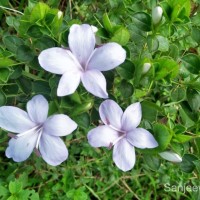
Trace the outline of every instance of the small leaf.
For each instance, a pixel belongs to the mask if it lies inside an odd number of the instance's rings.
[[[9,35],[10,36],[7,36],[3,37],[3,42],[7,49],[10,51],[15,53],[18,47],[24,44],[24,41],[18,37]]]
[[[188,54],[183,57],[182,58],[183,64],[184,66],[190,73],[195,74],[199,74],[200,70],[200,60],[199,56],[198,56],[194,54]]]
[[[147,42],[148,48],[150,52],[154,52],[158,50],[159,46],[159,42],[157,38],[158,37],[156,37],[149,35],[147,38]]]
[[[128,98],[132,96],[134,91],[133,86],[133,85],[125,80],[122,80],[120,86],[119,90],[121,94],[124,98]]]
[[[7,82],[11,73],[9,69],[5,68],[0,68],[0,80],[5,83]]]
[[[0,106],[2,106],[6,104],[6,97],[2,90],[0,90]]]
[[[150,15],[146,14],[148,13],[142,12],[138,12],[136,13],[131,17],[133,17],[133,21],[134,23],[137,27],[139,29],[143,31],[147,31],[145,32],[151,31],[151,19]]]
[[[186,154],[183,156],[183,160],[181,164],[180,163],[180,167],[183,172],[190,173],[195,169],[195,164],[192,162],[197,160],[199,159],[195,156],[191,154]]]
[[[116,42],[123,46],[125,46],[128,42],[130,38],[130,34],[128,30],[126,28],[122,27],[121,27],[115,31],[114,34],[114,35],[111,39],[112,42]]]
[[[0,57],[0,68],[3,68],[13,66],[16,62],[9,58],[5,57]]]
[[[153,155],[145,154],[143,156],[144,160],[147,165],[151,170],[155,171],[159,170],[160,166],[161,163],[159,158]]]
[[[171,132],[167,129],[167,127],[161,124],[155,124],[153,127],[154,132],[154,136],[159,145],[156,149],[160,151],[162,151],[166,149],[169,144],[171,140],[172,136]]]
[[[104,13],[103,18],[103,24],[105,28],[108,32],[112,33],[113,29],[112,25],[109,18],[107,13]]]
[[[171,91],[171,97],[172,101],[176,102],[183,101],[185,99],[186,95],[186,90],[184,88],[180,87],[176,88]]]
[[[187,99],[188,103],[193,111],[198,112],[200,108],[200,95],[196,90],[192,89],[188,89],[187,92]]]
[[[31,22],[35,22],[44,18],[49,9],[50,9],[48,5],[44,3],[40,2],[33,8],[33,9],[31,13],[30,20]]]
[[[19,61],[25,62],[29,62],[33,60],[34,58],[34,52],[30,49],[31,48],[25,45],[21,45],[21,46],[17,48],[16,56]]]
[[[20,192],[22,189],[22,183],[16,180],[15,181],[11,181],[9,184],[9,190],[11,194],[15,194]]]
[[[167,38],[159,35],[155,37],[158,39],[159,45],[158,50],[163,51],[161,52],[165,52],[169,50],[169,42]]]
[[[123,78],[127,80],[128,80],[132,79],[134,75],[135,67],[134,65],[131,61],[127,60],[125,62],[118,67],[116,69],[119,75]]]

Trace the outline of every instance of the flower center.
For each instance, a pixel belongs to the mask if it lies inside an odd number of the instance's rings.
[[[108,148],[110,149],[118,142],[126,136],[126,132],[122,130],[120,130],[111,125],[108,125],[109,127],[118,132],[119,136],[119,137],[112,142],[110,143]]]
[[[26,135],[33,134],[38,134],[37,140],[36,143],[35,148],[38,149],[39,145],[40,137],[41,139],[43,125],[41,124],[40,124],[36,126],[31,129],[30,129],[27,131],[20,133],[16,135],[15,135],[11,133],[8,134],[9,136],[15,139],[17,139]]]

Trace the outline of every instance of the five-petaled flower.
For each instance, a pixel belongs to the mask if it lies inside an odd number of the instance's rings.
[[[124,49],[118,44],[113,42],[105,44],[95,49],[95,35],[93,31],[91,26],[87,24],[79,25],[75,24],[71,26],[69,35],[68,40],[70,50],[63,48],[54,47],[45,50],[41,52],[38,58],[40,63],[41,67],[48,71],[53,73],[62,75],[58,85],[57,94],[59,96],[63,96],[68,95],[74,93],[78,86],[81,81],[86,90],[96,96],[103,98],[108,98],[106,87],[106,80],[104,76],[100,71],[105,71],[110,70],[114,68],[123,63],[126,57],[126,53]]]
[[[31,154],[34,149],[47,163],[53,166],[58,165],[67,159],[68,155],[68,151],[64,143],[59,136],[63,136],[67,135],[71,133],[77,128],[77,124],[71,119],[67,115],[61,114],[56,114],[51,116],[47,118],[48,112],[48,103],[46,99],[41,95],[37,95],[32,98],[27,104],[27,112],[24,111],[16,107],[10,106],[4,106],[0,107],[0,127],[6,130],[14,133],[18,133],[17,135],[11,134],[9,135],[13,138],[10,139],[8,148],[6,150],[6,156],[9,158],[13,158],[14,161],[19,162],[26,160]]]
[[[88,140],[91,146],[96,147],[106,147],[110,148],[114,145],[113,154],[113,159],[118,168],[124,171],[130,170],[134,167],[135,161],[135,151],[134,147],[141,148],[141,149],[146,148],[154,148],[159,145],[150,132],[142,128],[136,128],[140,123],[142,115],[141,106],[139,102],[128,106],[124,113],[117,103],[112,100],[106,100],[99,106],[99,111],[100,117],[104,124],[105,124],[91,130],[88,134]]]

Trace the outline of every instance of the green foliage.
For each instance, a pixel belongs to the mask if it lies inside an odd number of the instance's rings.
[[[68,114],[80,127],[71,135],[64,140],[70,151],[68,160],[57,167],[48,166],[40,157],[33,155],[23,163],[17,163],[5,157],[5,152],[9,139],[5,131],[0,130],[0,199],[7,200],[67,199],[71,200],[104,199],[167,199],[200,199],[200,191],[166,191],[165,184],[180,186],[199,186],[200,166],[200,48],[200,2],[187,0],[159,0],[133,1],[129,0],[79,1],[34,0],[24,1],[15,1],[1,0],[0,17],[1,22],[0,33],[0,106],[7,105],[12,105],[25,109],[26,102],[35,94],[42,94],[49,100],[49,114],[61,113]],[[142,106],[142,120],[140,127],[147,129],[153,134],[159,144],[158,148],[140,150],[136,148],[136,164],[132,170],[125,173],[120,171],[113,163],[111,150],[104,148],[91,148],[87,141],[87,132],[99,124],[99,105],[104,100],[91,96],[81,85],[74,94],[64,97],[57,97],[56,93],[60,76],[46,72],[40,67],[37,57],[42,50],[53,47],[68,47],[68,41],[69,27],[75,23],[87,23],[98,27],[96,35],[100,39],[101,43],[114,42],[121,44],[126,51],[127,55],[125,62],[112,71],[104,72],[106,78],[109,97],[115,100],[123,109],[134,102],[140,101]],[[159,153],[170,149],[184,158],[181,163],[174,164],[160,158]],[[159,4],[163,10],[162,20],[156,26],[152,22],[152,9]],[[142,72],[144,63],[150,63],[151,67],[146,73]]]

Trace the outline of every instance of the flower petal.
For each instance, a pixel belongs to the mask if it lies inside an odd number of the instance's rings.
[[[108,43],[96,49],[95,49],[88,63],[87,68],[88,69],[97,69],[100,71],[105,71],[110,70],[116,67],[122,63],[123,63],[126,57],[126,52],[119,44],[115,43]]]
[[[154,137],[153,136],[150,132],[142,128],[137,128],[127,133],[127,140],[134,146],[138,148],[144,149],[145,148],[154,148],[158,146],[158,144]]]
[[[46,120],[43,126],[43,131],[47,134],[54,136],[63,136],[67,135],[71,133],[77,128],[77,124],[70,118],[66,115],[62,114],[58,114],[50,117]]]
[[[48,134],[43,133],[40,140],[39,145],[39,149],[43,159],[50,165],[55,166],[59,165],[60,164],[68,158],[68,151],[64,143],[61,138],[53,136],[52,136]]]
[[[29,102],[28,100],[27,107],[27,111],[30,118],[33,122],[38,123],[42,123],[46,120],[48,113],[48,103],[46,99],[41,95],[38,95],[34,96]]]
[[[91,130],[90,130],[87,136],[89,144],[94,147],[108,147],[112,146],[112,143],[117,140],[119,136],[118,132],[112,129],[108,126],[100,126],[95,128]]]
[[[19,133],[24,132],[34,127],[35,125],[35,123],[31,121],[27,113],[24,111],[18,108],[11,106],[4,106],[0,107],[0,127],[8,131],[14,132],[15,133]]]
[[[58,88],[57,91],[57,95],[60,96],[70,95],[70,94],[74,93],[78,86],[80,82],[80,78],[81,76],[79,71],[78,70],[76,71],[72,71],[64,73],[61,78],[59,82]]]
[[[182,162],[182,158],[177,154],[171,151],[167,151],[159,153],[160,156],[166,160],[173,162]]]
[[[21,162],[27,159],[31,154],[36,144],[37,139],[38,135],[37,133],[31,132],[31,133],[20,137],[16,139],[14,138],[10,139],[9,144],[9,145],[6,150],[6,156],[9,158],[14,158],[12,159],[16,162]]]
[[[118,168],[125,172],[130,170],[134,167],[135,161],[135,150],[133,146],[130,143],[129,144],[125,138],[123,139],[122,139],[117,143],[114,145],[113,154],[113,159]]]
[[[103,98],[108,98],[108,95],[106,89],[106,80],[102,73],[100,71],[96,70],[89,70],[84,73],[83,73],[81,78],[83,85],[86,89],[89,92],[98,97]]]
[[[127,107],[122,117],[122,127],[123,127],[122,129],[126,131],[130,131],[136,128],[140,123],[142,116],[141,105],[138,101],[137,103],[135,103]]]
[[[42,51],[39,56],[38,59],[39,59],[39,63],[41,66],[41,67],[50,72],[57,74],[63,74],[68,71],[70,71],[74,69],[82,68],[76,59],[69,50],[64,49],[62,48],[54,47]]]
[[[105,125],[111,125],[116,128],[120,130],[121,130],[121,120],[123,113],[122,109],[119,106],[115,101],[111,100],[105,100],[100,106],[99,108],[99,112],[101,119]]]
[[[68,40],[70,49],[75,56],[79,61],[82,66],[85,66],[86,63],[94,49],[95,45],[95,35],[90,25],[86,24],[80,25],[75,24],[71,26],[69,35]]]

